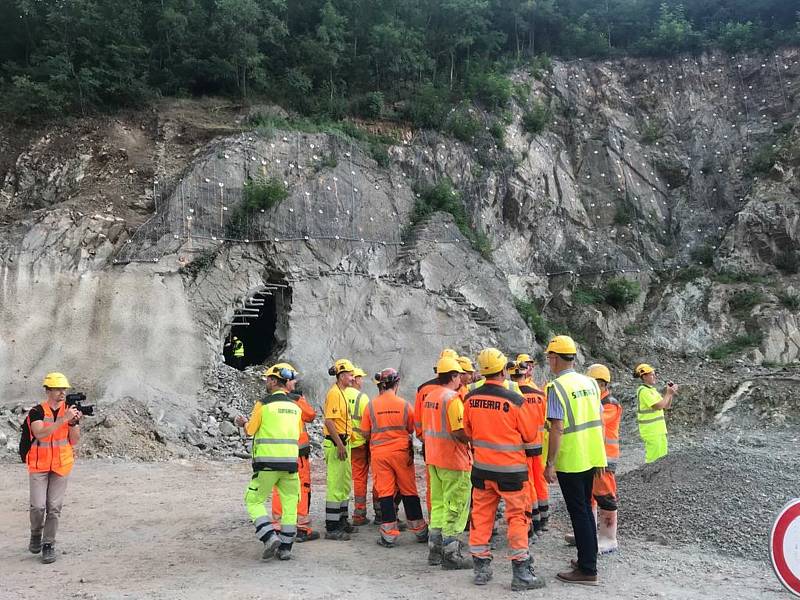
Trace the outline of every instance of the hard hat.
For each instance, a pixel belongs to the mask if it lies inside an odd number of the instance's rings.
[[[365,371],[359,367],[355,367],[353,371],[353,376],[356,377],[364,377],[367,375]]]
[[[449,357],[441,357],[438,362],[436,369],[436,373],[440,375],[446,373],[450,373],[455,372],[460,373],[464,373],[464,371],[459,363],[457,359]]]
[[[449,348],[445,348],[440,354],[439,358],[450,358],[457,359],[458,357],[458,353],[454,350]]]
[[[263,374],[263,378],[272,377],[288,381],[295,380],[299,374],[290,363],[278,363],[266,369]]]
[[[471,361],[468,357],[464,356],[457,357],[457,361],[464,373],[473,373],[475,370],[473,365]]]
[[[400,379],[399,374],[396,369],[392,368],[387,368],[375,374],[374,378],[375,384],[383,385],[387,387],[391,387],[395,385]]]
[[[334,376],[338,375],[344,372],[349,372],[351,373],[356,369],[349,359],[338,359],[334,364],[329,370],[329,375]]]
[[[481,351],[478,356],[478,365],[481,375],[491,375],[499,373],[504,370],[508,362],[507,358],[501,351],[495,348],[488,348]]]
[[[551,353],[567,355],[573,355],[577,354],[577,348],[575,342],[571,337],[564,335],[559,335],[551,339],[546,349],[546,353]]]
[[[64,374],[56,372],[53,372],[46,375],[43,382],[43,386],[47,388],[51,388],[66,389],[71,387],[68,380]]]
[[[524,354],[519,354],[516,358],[516,362],[519,363],[535,363],[535,361],[529,354],[523,353]]]
[[[592,364],[587,368],[586,375],[595,379],[602,380],[607,383],[611,383],[611,374],[609,369],[605,365],[601,364]]]
[[[655,369],[651,365],[644,363],[640,363],[642,364],[637,365],[633,372],[636,377],[641,377],[642,375],[655,372]]]

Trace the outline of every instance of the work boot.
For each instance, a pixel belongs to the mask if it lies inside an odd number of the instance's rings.
[[[535,575],[533,567],[533,561],[530,557],[524,560],[516,560],[512,561],[512,580],[511,587],[513,591],[544,588],[546,584],[544,580]]]
[[[276,553],[279,560],[286,561],[291,559],[291,551],[292,549],[290,544],[281,543]]]
[[[264,543],[264,550],[262,554],[262,560],[268,560],[274,557],[280,545],[280,541],[277,535],[271,535]]]
[[[352,522],[352,526],[356,527],[358,526],[367,525],[369,522],[367,518],[363,516],[354,516]]]
[[[56,556],[53,544],[49,543],[43,543],[41,549],[42,554],[41,559],[42,563],[47,564],[52,563],[56,561]]]
[[[618,543],[616,538],[617,528],[617,511],[610,511],[600,510],[598,522],[598,552],[601,554],[607,554],[615,552],[618,548]]]
[[[565,583],[574,584],[594,586],[598,586],[598,579],[597,575],[588,575],[576,568],[567,572],[562,572],[557,574],[557,579]]]
[[[31,553],[36,554],[40,553],[42,550],[42,543],[41,534],[34,534],[32,533],[30,537],[29,547],[28,548]]]
[[[420,531],[415,532],[416,542],[419,543],[427,543],[429,538],[429,530],[427,525]]]
[[[441,562],[443,570],[460,570],[472,568],[474,563],[471,557],[464,557],[462,552],[463,548],[463,544],[458,540],[454,540],[442,546]]]
[[[549,516],[543,516],[540,520],[540,528],[539,533],[541,536],[544,532],[549,531],[549,527],[548,524],[549,520]]]
[[[343,530],[339,529],[339,530],[330,531],[326,531],[325,535],[325,539],[329,540],[342,541],[349,541],[351,538],[349,534]]]
[[[576,546],[575,534],[566,534],[565,533],[564,538],[565,543],[569,546]]]
[[[481,558],[473,557],[473,570],[474,574],[473,583],[476,585],[486,585],[492,578],[492,571],[490,566],[491,562],[491,558]]]
[[[347,533],[352,533],[356,531],[356,529],[353,525],[347,518],[345,515],[340,520],[341,531],[342,530]]]
[[[393,548],[397,545],[393,542],[386,541],[383,537],[379,537],[377,541],[377,545],[387,548]]]
[[[405,531],[408,529],[408,525],[406,521],[400,520],[398,519],[397,523],[397,527],[398,531]]]
[[[313,531],[309,532],[308,530],[299,530],[296,536],[295,541],[297,543],[302,543],[319,539],[320,537],[319,532]]]
[[[429,552],[427,561],[429,565],[434,566],[442,565],[442,537],[441,530],[435,529],[429,530],[428,544]]]

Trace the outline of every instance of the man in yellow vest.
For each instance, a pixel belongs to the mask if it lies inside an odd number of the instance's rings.
[[[238,427],[245,427],[246,434],[253,436],[252,463],[254,474],[245,493],[245,504],[256,529],[256,537],[265,544],[262,559],[267,560],[277,556],[281,560],[289,560],[297,529],[297,509],[300,492],[300,485],[298,473],[299,440],[302,428],[300,407],[289,397],[287,382],[297,378],[297,372],[287,363],[279,363],[264,371],[268,395],[263,401],[257,402],[248,421],[240,414],[233,420]],[[273,487],[277,488],[282,507],[280,532],[276,532],[264,504]]]
[[[30,410],[27,418],[30,436],[30,447],[25,458],[29,474],[31,533],[29,551],[35,554],[42,553],[41,561],[48,565],[56,560],[54,545],[68,479],[74,463],[73,447],[80,441],[79,421],[82,415],[74,406],[65,406],[66,391],[71,386],[63,373],[48,373],[43,382],[46,400]]]
[[[324,418],[323,432],[325,437],[323,447],[327,470],[326,513],[326,539],[345,541],[350,539],[350,535],[354,530],[353,525],[348,521],[349,501],[352,484],[352,468],[350,454],[351,450],[352,422],[346,394],[351,385],[355,368],[351,361],[344,359],[339,359],[328,370],[329,375],[336,378],[335,382],[328,391],[324,406]]]
[[[644,443],[646,455],[646,463],[651,463],[667,455],[668,451],[667,431],[664,410],[671,408],[672,402],[678,390],[678,386],[669,381],[662,396],[656,388],[656,374],[654,369],[650,364],[642,363],[635,368],[634,375],[642,380],[642,384],[637,388],[637,418],[640,436]]]
[[[544,476],[550,484],[558,481],[572,523],[577,549],[577,560],[572,562],[572,570],[558,573],[557,578],[565,583],[589,585],[597,585],[597,532],[591,504],[592,492],[595,470],[607,466],[604,442],[600,391],[594,379],[578,373],[573,368],[578,349],[575,343],[569,336],[555,336],[546,347],[548,365],[555,378],[546,388],[548,406],[547,417],[551,425],[548,456]]]
[[[357,526],[367,524],[366,500],[369,472],[369,457],[368,446],[361,430],[361,423],[363,415],[369,401],[367,394],[362,391],[363,379],[367,374],[360,368],[355,366],[351,385],[345,392],[350,412],[352,425],[351,454],[351,462],[354,502],[354,507],[352,525]]]

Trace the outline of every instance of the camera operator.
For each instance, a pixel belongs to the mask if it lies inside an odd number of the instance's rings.
[[[672,382],[668,382],[661,395],[656,388],[656,371],[650,364],[641,363],[634,369],[634,376],[641,379],[642,383],[637,390],[637,419],[641,438],[645,444],[646,463],[654,462],[668,454],[668,441],[664,410],[671,408],[673,400],[678,392],[678,386]]]
[[[47,400],[29,410],[28,416],[31,439],[31,445],[26,458],[29,473],[31,537],[28,550],[35,554],[42,553],[41,561],[48,565],[56,560],[54,544],[68,478],[74,462],[73,447],[79,442],[80,436],[79,424],[82,414],[77,408],[65,404],[66,390],[71,387],[67,379],[62,373],[48,373],[43,383]]]

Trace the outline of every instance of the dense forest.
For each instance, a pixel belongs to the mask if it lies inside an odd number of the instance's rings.
[[[602,57],[626,54],[665,56],[717,47],[731,53],[800,42],[800,0],[639,0],[6,0],[0,4],[0,112],[7,118],[29,120],[69,113],[87,113],[140,104],[156,96],[219,94],[243,97],[263,96],[290,106],[302,113],[336,119],[351,113],[371,117],[392,113],[426,124],[425,102],[452,102],[469,96],[490,107],[507,90],[503,74],[515,66],[547,65],[548,57]]]

